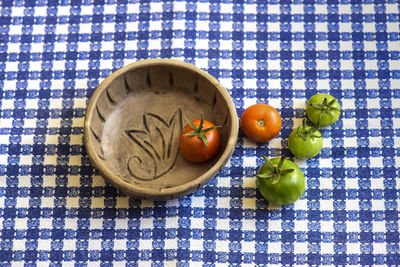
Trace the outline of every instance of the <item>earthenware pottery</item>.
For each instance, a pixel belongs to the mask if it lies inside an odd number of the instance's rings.
[[[231,156],[236,144],[238,132],[238,119],[235,107],[229,94],[215,78],[191,64],[171,59],[151,59],[135,62],[114,72],[101,83],[95,91],[87,107],[84,126],[84,137],[86,149],[93,164],[107,181],[127,194],[141,199],[163,200],[175,198],[188,194],[198,189],[221,171]],[[199,118],[203,111],[205,119],[220,126],[221,142],[220,150],[216,157],[204,163],[193,163],[183,158],[179,150],[179,133],[185,125],[184,116],[191,121]]]

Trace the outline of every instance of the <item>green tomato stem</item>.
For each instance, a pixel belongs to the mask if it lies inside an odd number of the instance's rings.
[[[320,125],[319,121],[318,124],[314,125],[310,128],[307,128],[307,126],[306,119],[303,119],[302,124],[302,126],[298,127],[296,131],[296,132],[304,141],[309,137],[318,137],[316,138],[322,137],[322,134],[319,136],[315,134],[318,130],[320,126]],[[320,116],[321,118],[321,115]]]
[[[221,127],[219,126],[214,126],[204,129],[203,130],[204,122],[204,114],[202,111],[201,116],[201,118],[200,123],[198,128],[194,123],[193,123],[186,118],[187,117],[184,118],[185,120],[190,126],[193,130],[193,132],[188,133],[183,136],[196,136],[201,139],[207,148],[208,148],[208,140],[205,134],[207,132],[215,129]]]
[[[279,182],[281,176],[288,174],[294,171],[294,169],[287,169],[283,170],[281,169],[285,160],[286,159],[282,156],[277,166],[276,166],[264,155],[262,155],[265,161],[265,163],[268,168],[269,172],[265,173],[258,174],[257,176],[258,178],[267,179],[272,179],[271,184],[275,184]]]
[[[326,114],[330,115],[333,119],[334,113],[333,115],[333,111],[339,111],[339,109],[335,107],[333,107],[333,104],[337,101],[335,98],[328,102],[328,100],[327,98],[323,98],[323,100],[322,104],[310,104],[310,106],[320,111],[318,122],[318,125],[323,115]]]

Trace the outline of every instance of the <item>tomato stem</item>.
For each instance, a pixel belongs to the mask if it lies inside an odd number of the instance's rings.
[[[185,120],[190,126],[194,131],[186,134],[183,136],[196,136],[202,140],[206,147],[208,147],[208,140],[205,134],[207,132],[215,129],[221,127],[219,126],[214,126],[204,129],[203,130],[204,120],[204,114],[202,111],[201,115],[201,119],[198,127],[193,123],[190,121],[185,117],[184,118]]]
[[[320,126],[319,121],[318,124],[314,125],[310,128],[307,129],[307,120],[303,118],[302,125],[297,128],[296,133],[304,140],[306,140],[307,137],[313,137],[318,138],[322,137],[322,134],[316,135],[316,133],[318,130]]]
[[[328,102],[328,100],[327,98],[323,98],[322,104],[317,103],[311,104],[309,105],[312,107],[320,111],[319,119],[319,121],[324,114],[329,114],[332,118],[333,116],[333,111],[340,111],[339,109],[333,106],[333,104],[337,101],[335,98]]]
[[[277,166],[275,166],[264,154],[263,157],[265,161],[265,163],[268,168],[269,172],[265,173],[262,173],[257,175],[258,178],[267,179],[272,179],[272,180],[271,184],[275,184],[279,182],[281,176],[288,174],[294,171],[294,169],[286,169],[282,170],[282,167],[285,160],[286,159],[282,156]]]

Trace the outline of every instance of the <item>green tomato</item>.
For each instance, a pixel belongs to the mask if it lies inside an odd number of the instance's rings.
[[[288,205],[294,202],[303,195],[305,188],[305,178],[300,168],[293,162],[282,157],[269,160],[265,157],[264,158],[266,161],[260,168],[257,175],[257,187],[264,198],[267,199],[269,203],[276,205]]]
[[[336,122],[340,116],[341,110],[340,104],[338,103],[337,99],[332,96],[328,94],[324,94],[320,93],[314,95],[309,99],[307,104],[306,111],[308,117],[312,123],[317,124],[322,127],[324,126],[328,126]]]
[[[289,137],[288,144],[289,148],[293,155],[299,158],[306,159],[312,158],[318,154],[321,150],[323,146],[323,139],[321,134],[316,127],[311,127],[304,124],[293,130]]]

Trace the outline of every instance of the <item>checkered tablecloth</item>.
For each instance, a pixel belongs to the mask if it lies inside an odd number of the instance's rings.
[[[111,264],[135,266],[242,265],[400,265],[399,230],[400,186],[400,6],[396,0],[360,0],[203,1],[71,0],[1,0],[0,8],[0,265],[43,266],[47,265],[106,266]],[[86,106],[97,85],[116,69],[138,60],[156,57],[180,59],[193,64],[215,76],[230,93],[240,116],[246,107],[259,102],[268,103],[279,110],[283,120],[281,134],[267,144],[257,145],[240,134],[233,156],[223,170],[204,187],[192,194],[175,200],[158,202],[130,198],[104,182],[91,164],[82,141],[83,122]],[[272,208],[256,189],[255,175],[262,162],[261,154],[271,157],[283,155],[293,159],[287,146],[287,140],[292,128],[301,123],[307,98],[318,92],[329,93],[338,98],[343,108],[340,120],[324,130],[324,148],[318,156],[307,161],[295,160],[306,175],[306,190],[302,198],[293,204],[282,208]]]

